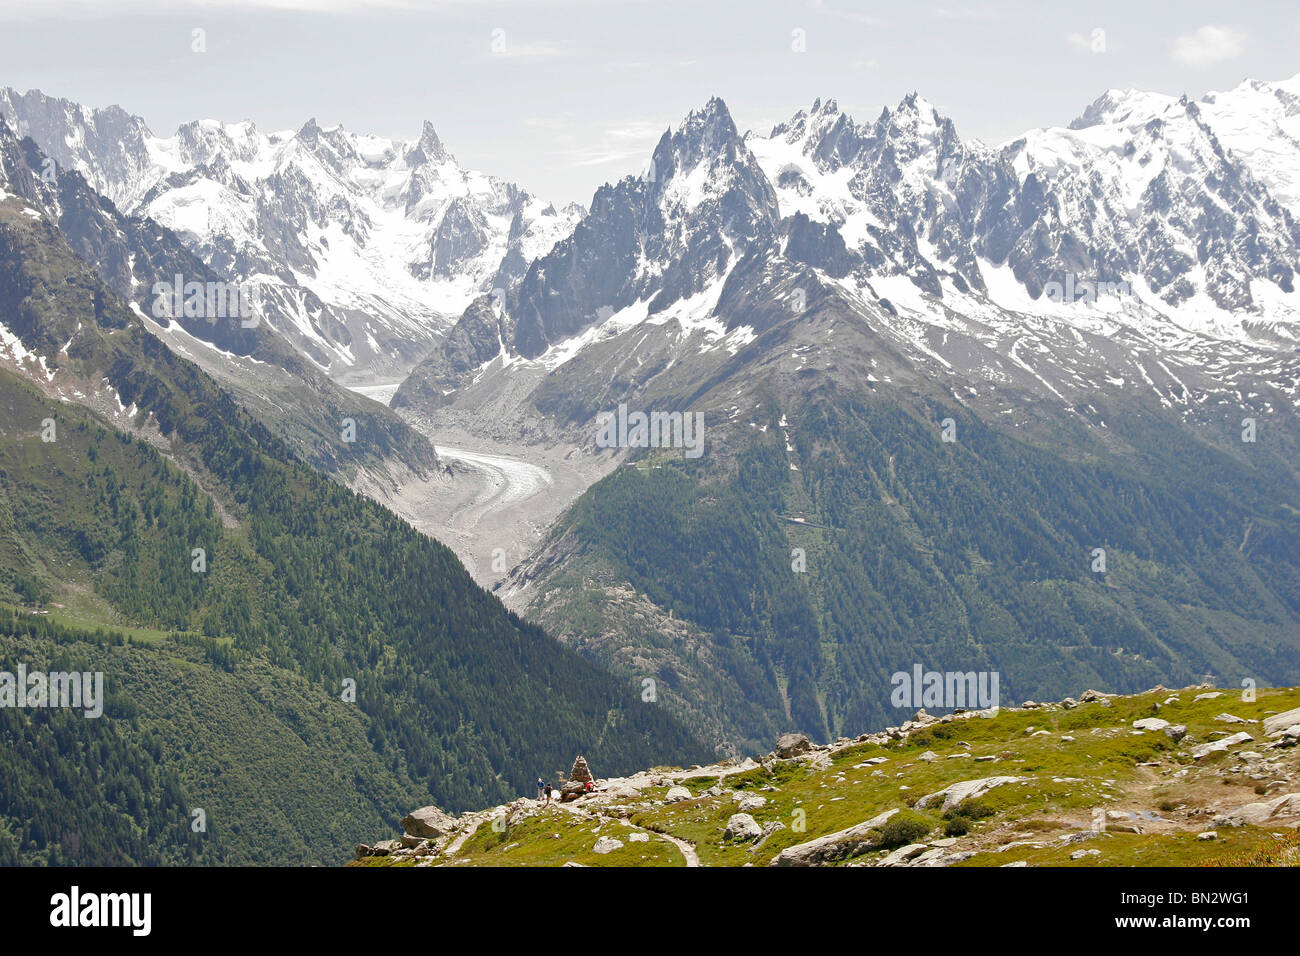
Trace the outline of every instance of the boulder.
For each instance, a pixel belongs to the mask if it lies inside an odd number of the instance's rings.
[[[919,857],[927,851],[928,847],[924,844],[909,844],[894,850],[876,865],[883,867],[892,867],[901,865],[914,858]]]
[[[629,835],[629,842],[648,842],[650,838],[648,834],[641,832],[635,832]]]
[[[747,841],[754,840],[763,835],[762,829],[754,818],[749,813],[735,813],[728,819],[724,833],[726,839],[741,841]]]
[[[1300,815],[1300,792],[1280,796],[1268,801],[1246,804],[1232,811],[1227,812],[1215,818],[1214,824],[1225,826],[1261,825],[1276,818]]]
[[[1270,748],[1284,748],[1296,746],[1300,741],[1300,724],[1297,724],[1283,730],[1277,731],[1269,736],[1277,739],[1270,745]]]
[[[765,797],[754,795],[750,795],[742,798],[739,802],[737,807],[738,811],[747,813],[761,808],[766,805],[767,801]]]
[[[1156,731],[1163,730],[1171,726],[1169,722],[1159,718],[1149,717],[1133,721],[1132,727],[1139,730],[1150,731]]]
[[[1242,732],[1225,738],[1198,746],[1192,749],[1191,754],[1194,759],[1198,760],[1212,753],[1226,751],[1232,747],[1254,739],[1249,734]]]
[[[879,830],[887,820],[899,811],[895,807],[873,818],[840,831],[787,848],[779,853],[768,865],[772,866],[808,866],[858,855],[876,847],[874,831]]]
[[[410,813],[402,821],[404,832],[412,836],[431,839],[446,835],[454,831],[458,825],[455,819],[435,806],[425,806]]]
[[[1187,735],[1187,729],[1185,725],[1172,725],[1165,728],[1164,733],[1175,743],[1180,741]]]
[[[943,800],[942,809],[945,812],[954,808],[967,799],[976,798],[999,786],[1026,782],[1029,778],[1006,776],[993,776],[974,780],[962,781],[918,799],[915,805],[917,809],[924,809],[939,799]]]
[[[945,861],[947,855],[945,849],[933,846],[909,861],[908,865],[914,867],[934,867],[948,865]]]
[[[674,803],[686,800],[692,799],[692,794],[687,788],[680,786],[674,786],[669,789],[664,797],[665,803]]]
[[[1296,725],[1300,725],[1300,707],[1264,719],[1263,724],[1264,733],[1268,736]]]
[[[563,784],[560,788],[560,796],[559,798],[561,802],[572,802],[582,797],[586,792],[585,783],[577,781],[570,781]]]
[[[607,854],[619,849],[623,849],[624,844],[620,841],[611,837],[605,836],[600,836],[593,846],[593,852],[597,854]]]
[[[807,736],[801,733],[787,733],[778,739],[775,751],[777,757],[787,759],[798,756],[811,750],[813,745]]]

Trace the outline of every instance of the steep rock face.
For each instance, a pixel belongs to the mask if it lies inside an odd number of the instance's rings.
[[[533,264],[509,298],[509,310],[516,323],[512,347],[524,357],[535,358],[552,345],[640,301],[652,316],[717,284],[744,255],[773,235],[779,219],[775,193],[738,133],[724,103],[716,97],[659,140],[646,175],[602,187],[593,198],[591,211],[570,236]]]
[[[83,168],[91,187],[110,198],[115,204],[128,207],[156,177],[149,154],[148,143],[152,135],[143,120],[116,106],[93,110],[67,100],[48,97],[36,89],[21,94],[11,88],[0,88],[0,112],[21,138],[31,136],[54,163],[63,168]],[[90,155],[99,159],[92,165],[85,162]]]
[[[442,403],[446,396],[465,384],[475,370],[501,353],[506,328],[490,297],[483,297],[471,304],[448,333],[440,347],[405,380],[391,402],[393,408],[432,408]]]
[[[1295,217],[1300,217],[1300,165],[1295,161],[1300,152],[1300,75],[1275,83],[1248,79],[1230,91],[1210,93],[1195,103],[1201,121],[1211,129],[1221,146],[1247,167],[1255,179]],[[1091,106],[1071,127],[1082,128],[1101,122],[1137,121],[1158,116],[1175,103],[1176,98],[1130,90],[1123,91],[1111,90]]]
[[[1106,281],[1142,282],[1167,305],[1176,306],[1202,294],[1224,312],[1254,307],[1251,280],[1264,280],[1286,293],[1293,291],[1300,233],[1294,220],[1239,161],[1222,147],[1195,104],[1182,99],[1146,122],[1097,124],[1080,129],[1037,131],[1003,149],[1003,156],[1022,179],[1022,193],[1037,200],[1020,206],[1019,237],[1009,258],[1031,293],[1053,278],[1071,271]]]
[[[485,218],[472,204],[462,197],[451,201],[429,243],[429,262],[413,269],[418,277],[431,277],[451,278],[465,262],[481,254],[489,243],[488,224]]]

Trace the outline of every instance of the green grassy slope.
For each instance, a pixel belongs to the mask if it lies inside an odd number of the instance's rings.
[[[935,719],[824,747],[785,761],[770,754],[751,768],[733,763],[684,770],[658,767],[628,780],[598,780],[598,795],[561,807],[541,807],[530,799],[463,817],[460,832],[471,834],[453,853],[444,845],[425,855],[389,854],[357,859],[354,867],[590,864],[604,866],[685,865],[688,856],[662,839],[673,836],[704,866],[771,865],[785,851],[893,812],[883,824],[827,854],[818,865],[879,865],[905,845],[912,859],[929,850],[932,865],[971,867],[1008,865],[1080,866],[1300,865],[1300,747],[1271,748],[1258,720],[1300,706],[1300,689],[1264,690],[1252,702],[1229,690],[1197,702],[1204,687],[1176,691],[1158,689],[1134,696]],[[942,801],[921,799],[959,782],[997,776],[1017,779],[943,810]],[[1295,794],[1293,810],[1243,826],[1224,822],[1244,806]],[[755,839],[731,839],[723,832],[742,800],[758,797],[764,803],[748,811],[765,835]],[[1253,739],[1196,760],[1195,747],[1243,730]],[[1188,731],[1180,741],[1161,730],[1136,730],[1133,721],[1156,716]],[[623,844],[607,854],[594,853],[595,841],[604,835]],[[669,787],[686,787],[689,797],[667,803]],[[1229,723],[1218,718],[1225,712],[1248,723]],[[649,834],[651,842],[632,842],[637,832]]]
[[[1079,685],[1124,691],[1213,675],[1278,684],[1300,684],[1300,484],[1267,444],[1234,453],[1159,412],[1137,406],[1105,415],[1140,454],[1124,458],[1073,434],[1031,444],[958,408],[828,391],[811,395],[799,411],[764,410],[765,431],[711,432],[711,453],[694,462],[663,452],[648,452],[590,488],[554,529],[530,614],[563,639],[632,676],[656,677],[665,698],[703,731],[749,748],[789,728],[823,739],[890,718],[889,675],[919,663],[927,669],[999,671],[1004,699],[1058,697]],[[936,422],[951,415],[959,422],[960,442],[941,443]],[[1107,552],[1104,574],[1091,567],[1097,547]],[[793,569],[800,548],[805,572]]]

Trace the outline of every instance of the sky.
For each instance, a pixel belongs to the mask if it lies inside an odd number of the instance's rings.
[[[95,107],[116,104],[140,116],[161,136],[192,119],[251,120],[266,131],[299,128],[307,119],[396,139],[414,139],[427,119],[460,163],[508,179],[553,202],[588,201],[598,185],[641,170],[661,133],[714,94],[723,97],[740,129],[766,129],[820,98],[831,98],[862,122],[916,90],[952,120],[962,136],[999,144],[1035,127],[1066,124],[1107,89],[1132,87],[1195,97],[1253,79],[1278,80],[1300,74],[1300,6],[1292,2],[993,2],[887,3],[844,0],[549,0],[0,0],[0,87],[36,88]]]

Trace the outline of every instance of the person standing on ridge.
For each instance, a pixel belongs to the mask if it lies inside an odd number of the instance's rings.
[[[538,801],[543,800],[544,797],[549,798],[549,788],[539,775],[536,782]]]

